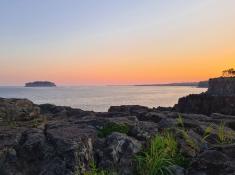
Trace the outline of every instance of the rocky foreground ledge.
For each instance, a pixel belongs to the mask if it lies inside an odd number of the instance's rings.
[[[0,175],[77,175],[81,174],[92,175],[92,173],[98,175],[98,171],[94,173],[92,169],[106,170],[110,172],[105,174],[113,174],[128,175],[141,174],[136,168],[136,156],[148,148],[151,141],[155,136],[164,133],[165,131],[173,133],[176,140],[179,153],[187,163],[187,166],[175,165],[168,165],[172,173],[176,175],[235,175],[235,139],[234,135],[235,125],[235,116],[213,113],[209,115],[180,113],[176,111],[166,111],[169,109],[159,108],[158,109],[139,106],[121,106],[111,107],[108,112],[98,113],[65,107],[46,104],[42,105],[35,105],[31,101],[24,99],[6,99],[0,98]]]

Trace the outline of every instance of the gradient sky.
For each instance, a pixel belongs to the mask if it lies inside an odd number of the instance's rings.
[[[235,0],[32,0],[0,0],[0,85],[18,85],[28,81],[39,80],[50,80],[62,85],[90,85],[156,83],[179,82],[205,80],[211,77],[220,76],[222,70],[235,66]]]

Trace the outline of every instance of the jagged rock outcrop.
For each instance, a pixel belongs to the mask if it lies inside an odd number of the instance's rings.
[[[0,98],[0,119],[4,119],[8,121],[26,120],[30,120],[39,116],[40,112],[40,108],[32,103],[32,102],[26,99],[6,99]]]
[[[231,134],[230,142],[225,144],[218,144],[218,138],[217,134],[220,122],[223,120],[225,125],[224,128],[230,133],[234,132],[235,120],[235,116],[222,115],[217,113],[209,116],[203,115],[181,113],[183,125],[195,145],[190,145],[179,130],[179,112],[158,110],[141,106],[129,106],[111,107],[108,112],[96,113],[73,108],[50,105],[36,105],[27,100],[15,99],[0,99],[1,108],[0,135],[0,175],[74,175],[83,174],[91,168],[90,166],[92,162],[99,168],[110,170],[114,170],[121,175],[132,175],[136,174],[134,156],[144,149],[155,135],[170,129],[175,134],[181,153],[190,161],[192,166],[186,169],[178,166],[171,166],[172,171],[181,175],[203,174],[210,175],[222,175],[235,173],[234,161],[235,159],[234,153],[235,149],[234,144],[235,136]],[[204,134],[207,127],[213,124],[210,137],[203,141]],[[121,127],[120,132],[117,130],[110,132],[110,128],[105,128],[108,126]],[[8,120],[8,114],[13,115],[12,120]],[[215,162],[215,158],[221,159]]]
[[[212,96],[206,93],[202,93],[204,94],[193,94],[179,99],[177,104],[174,107],[176,111],[185,113],[189,113],[204,114],[209,115],[213,113],[220,113],[230,115],[235,115],[235,96]]]
[[[179,99],[177,104],[174,106],[174,110],[179,111],[177,112],[191,113],[204,114],[209,115],[213,113],[220,113],[228,115],[235,115],[235,77],[228,77],[224,78],[223,77],[219,78],[209,79],[209,87],[207,92],[200,94],[193,94]]]
[[[209,85],[207,93],[210,95],[223,96],[235,96],[235,77],[221,77],[219,78],[214,78],[209,80]]]
[[[132,137],[127,136],[126,134],[116,133],[114,132],[106,138],[102,140],[99,140],[99,144],[96,145],[96,153],[97,159],[99,163],[98,166],[104,168],[109,169],[112,167],[114,169],[118,167],[122,167],[121,169],[117,170],[119,174],[126,175],[133,174],[134,170],[133,163],[133,159],[134,155],[141,151],[142,144],[136,139]]]
[[[233,161],[235,160],[229,161],[230,159],[229,157],[221,152],[214,150],[209,150],[200,154],[192,163],[192,168],[189,170],[190,174],[195,175],[197,175],[199,171],[201,174],[212,175],[218,175],[216,174],[223,175],[233,175],[235,166],[234,162]]]

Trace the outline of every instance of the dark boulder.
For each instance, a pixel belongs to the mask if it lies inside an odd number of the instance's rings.
[[[135,139],[128,136],[124,134],[118,133],[113,133],[104,140],[99,142],[101,143],[96,145],[96,152],[97,158],[99,161],[99,166],[108,169],[113,169],[119,172],[120,174],[125,175],[129,175],[133,174],[133,161],[134,155],[140,151],[141,149],[141,143]]]
[[[0,118],[4,119],[2,120],[13,121],[22,121],[31,120],[35,118],[39,117],[40,112],[40,108],[34,104],[30,101],[26,99],[8,99],[0,98]]]
[[[209,150],[204,152],[197,157],[192,164],[192,167],[189,172],[190,175],[192,174],[196,174],[198,172],[204,173],[207,175],[225,175],[234,173],[235,171],[233,164],[228,157],[224,154],[215,150]]]
[[[152,122],[148,122],[144,121],[145,122],[139,122],[131,128],[128,134],[129,136],[133,137],[138,140],[143,141],[147,141],[149,140],[157,134],[159,130],[158,124]]]
[[[76,109],[66,106],[58,106],[50,104],[42,104],[40,105],[39,105],[41,112],[42,115],[50,116],[51,117],[82,117],[86,115],[91,115],[94,113],[89,111],[84,111],[80,109]]]
[[[122,113],[126,115],[134,115],[138,117],[138,116],[145,115],[150,109],[148,107],[136,105],[124,105],[120,106],[111,106],[108,111],[108,112],[113,113]]]

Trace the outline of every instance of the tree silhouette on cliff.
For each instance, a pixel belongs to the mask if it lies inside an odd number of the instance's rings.
[[[222,73],[223,77],[235,77],[235,69],[231,68],[232,69],[224,70]]]

